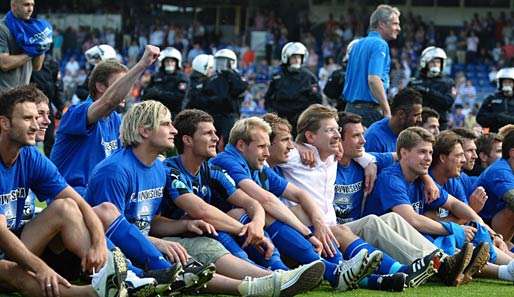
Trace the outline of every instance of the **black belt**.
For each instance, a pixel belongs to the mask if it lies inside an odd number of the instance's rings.
[[[375,103],[359,101],[354,101],[356,102],[349,103],[347,103],[353,107],[358,108],[365,108],[378,109],[380,108],[379,104]]]

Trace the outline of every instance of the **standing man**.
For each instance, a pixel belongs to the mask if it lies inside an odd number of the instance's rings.
[[[384,117],[391,117],[391,112],[387,98],[387,90],[389,86],[390,55],[387,40],[392,40],[396,39],[400,31],[399,10],[388,5],[379,5],[370,18],[370,31],[368,36],[359,41],[353,48],[349,58],[343,95],[347,102],[346,111],[358,114],[363,117],[363,124],[367,127]]]
[[[52,40],[52,30],[50,25],[45,21],[35,19],[31,19],[35,4],[35,0],[10,0],[11,9],[0,22],[0,92],[4,92],[16,86],[28,84],[33,69],[39,71],[42,67],[44,58],[44,54],[50,47]]]
[[[120,105],[124,105],[124,100],[135,82],[148,66],[152,65],[159,55],[159,49],[148,44],[141,60],[129,70],[117,61],[112,59],[102,62],[95,66],[90,78],[89,85],[90,94],[87,100],[70,108],[64,115],[56,135],[56,141],[50,157],[67,181],[81,196],[85,196],[88,180],[94,166],[111,154],[120,147],[119,138],[119,131],[122,117],[115,110]]]

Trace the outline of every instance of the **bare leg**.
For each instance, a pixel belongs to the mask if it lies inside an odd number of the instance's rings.
[[[38,282],[35,278],[24,270],[17,264],[11,261],[1,260],[0,263],[0,282],[6,289],[18,291],[25,296],[44,296],[46,293],[42,291]],[[91,286],[74,286],[67,288],[60,285],[59,290],[62,297],[72,296],[97,297],[96,293]]]
[[[341,225],[338,225],[334,226],[330,226],[331,230],[340,246],[340,251],[345,251],[350,244],[358,238],[347,226]]]
[[[217,274],[216,273],[213,279],[207,283],[207,287],[205,290],[205,292],[220,294],[239,295],[238,286],[242,281],[230,278]]]
[[[514,233],[514,211],[509,209],[505,208],[498,212],[493,218],[491,224],[492,229],[501,234],[506,242],[510,242],[512,240]]]
[[[482,271],[474,275],[476,276],[486,278],[494,279],[498,279],[498,265],[490,263],[487,263],[485,267],[482,270]]]
[[[81,258],[86,254],[90,246],[90,242],[89,232],[86,226],[82,215],[76,203],[71,199],[64,198],[55,200],[42,212],[25,226],[20,238],[30,251],[37,255],[41,255],[50,242],[56,235],[60,235],[65,248],[76,255]]]
[[[496,251],[497,257],[495,264],[502,265],[506,265],[512,261],[513,259],[511,256],[500,250],[496,247],[494,247],[495,251]]]
[[[240,280],[244,278],[245,276],[258,277],[266,276],[272,273],[271,271],[265,270],[257,266],[247,262],[234,256],[230,254],[228,254],[221,257],[215,262],[216,268],[216,272],[225,276]]]

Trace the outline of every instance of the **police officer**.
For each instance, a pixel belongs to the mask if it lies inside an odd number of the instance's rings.
[[[158,60],[160,65],[157,72],[153,74],[149,85],[143,90],[142,99],[145,100],[155,100],[164,104],[170,111],[173,118],[182,108],[184,98],[186,94],[188,82],[187,78],[181,70],[182,68],[182,53],[173,47],[168,47],[161,52]]]
[[[87,63],[86,66],[87,73],[87,77],[82,85],[78,86],[75,91],[75,95],[83,102],[89,95],[89,85],[88,87],[90,73],[96,64],[102,61],[109,59],[117,59],[117,54],[114,48],[109,45],[105,44],[96,45],[85,51],[85,55]]]
[[[344,85],[349,54],[352,48],[361,38],[357,38],[348,43],[346,51],[341,63],[341,68],[334,71],[333,72],[328,79],[323,91],[324,94],[335,102],[335,107],[340,111],[345,111],[346,102],[343,95],[343,89]]]
[[[414,88],[423,95],[423,106],[429,107],[437,111],[440,116],[439,121],[441,131],[447,129],[448,118],[448,114],[454,102],[456,91],[453,80],[443,75],[444,62],[447,58],[445,51],[437,47],[431,46],[424,49],[422,52],[420,60],[420,69],[418,75],[410,80],[409,86]]]
[[[303,67],[308,57],[308,53],[306,48],[301,42],[289,42],[282,47],[281,58],[281,64],[273,76],[268,89],[265,95],[265,106],[268,111],[277,113],[281,117],[286,118],[293,126],[293,134],[296,135],[296,124],[298,117],[306,108],[312,104],[322,102],[322,98],[316,76],[305,67]]]
[[[192,62],[192,72],[189,78],[189,84],[183,106],[188,109],[192,109],[194,108],[204,110],[209,104],[209,99],[205,93],[205,87],[207,83],[214,73],[214,55],[200,54],[195,57]]]
[[[497,132],[502,127],[508,124],[514,124],[514,94],[513,90],[514,86],[514,68],[502,68],[497,73],[497,85],[498,91],[495,93],[487,97],[482,104],[477,114],[476,121],[484,127],[490,128],[490,132]]]
[[[191,96],[189,105],[205,111],[212,115],[214,119],[214,124],[220,138],[219,147],[220,151],[224,148],[224,144],[228,142],[229,133],[233,125],[240,115],[240,107],[243,95],[248,87],[248,83],[243,80],[241,76],[237,71],[237,56],[231,49],[221,49],[214,54],[214,65],[215,75],[203,83],[201,95],[197,97]],[[198,86],[192,86],[191,91],[198,90]]]

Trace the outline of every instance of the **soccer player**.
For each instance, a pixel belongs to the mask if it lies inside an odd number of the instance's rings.
[[[282,282],[290,284],[293,277],[285,277],[279,273],[252,276],[261,278],[239,280],[244,278],[246,271],[236,270],[218,261],[228,253],[218,241],[205,237],[179,238],[174,237],[167,240],[154,237],[150,235],[151,222],[159,211],[166,179],[165,167],[157,157],[162,152],[172,148],[176,130],[172,124],[169,110],[160,102],[149,100],[132,107],[124,117],[121,129],[121,140],[124,147],[97,165],[93,172],[87,194],[88,200],[93,206],[105,201],[111,201],[116,207],[99,207],[95,208],[107,231],[107,236],[126,253],[128,257],[136,263],[150,269],[172,269],[179,265],[170,263],[183,263],[197,276],[191,285],[185,277],[186,288],[196,289],[213,277],[214,267],[213,263],[220,264],[218,269],[235,278],[224,277],[218,274],[206,289],[210,292],[248,296],[272,296],[281,289]],[[213,226],[201,220],[189,220],[173,221],[169,220],[159,227],[161,235],[169,236],[189,232],[206,233],[215,233]],[[189,255],[202,261],[207,265],[187,263]]]
[[[367,249],[356,250],[353,254],[347,256],[350,260],[337,265],[343,258],[337,247],[336,238],[323,217],[323,213],[313,200],[302,190],[285,180],[265,164],[269,151],[271,127],[263,120],[257,116],[237,121],[231,131],[228,145],[223,153],[218,154],[211,162],[215,165],[219,166],[226,170],[240,188],[253,198],[260,202],[267,214],[275,220],[266,223],[266,230],[281,253],[286,254],[295,261],[299,263],[307,263],[320,259],[318,251],[322,251],[324,256],[323,261],[326,267],[324,276],[336,290],[347,290],[355,287],[362,278],[374,271],[379,264],[382,256],[381,252],[377,251],[368,255]],[[298,219],[295,215],[278,197],[290,200],[301,204],[313,225],[313,231]]]
[[[179,219],[186,215],[195,219],[201,219],[214,226],[219,235],[226,234],[220,240],[231,252],[236,251],[238,255],[245,253],[233,239],[241,237],[242,247],[264,245],[269,257],[274,247],[270,244],[262,243],[264,238],[263,229],[265,221],[264,210],[258,202],[247,195],[240,189],[236,189],[234,181],[223,171],[218,167],[208,164],[207,160],[216,155],[216,144],[219,139],[216,135],[213,118],[204,111],[192,109],[179,113],[174,121],[174,125],[178,131],[176,143],[179,156],[169,158],[164,162],[169,169],[165,191],[166,210],[163,210],[163,216]],[[311,269],[308,273],[296,270],[288,274],[299,274],[303,279],[285,286],[290,286],[288,291],[296,293],[310,289],[318,285],[322,275],[322,269]],[[216,267],[237,267],[249,275],[268,275],[259,268],[240,260],[230,255],[219,259],[216,263]],[[280,269],[288,270],[287,266],[280,260],[280,255],[276,254],[268,262],[254,251],[253,256],[258,258],[258,263],[273,270]],[[160,231],[164,218],[160,218],[153,223],[152,228]],[[239,220],[234,219],[224,212],[227,212]],[[317,265],[321,268],[323,265],[320,261]]]
[[[423,185],[419,178],[422,175],[427,173],[432,160],[432,148],[434,141],[434,136],[424,129],[419,127],[411,127],[402,132],[398,139],[397,153],[399,158],[399,163],[385,169],[380,173],[374,190],[365,205],[364,214],[373,214],[380,215],[392,211],[398,213],[418,231],[434,239],[434,243],[443,248],[450,254],[457,248],[462,249],[463,259],[458,265],[460,271],[455,276],[442,266],[442,279],[448,285],[457,285],[471,281],[473,275],[485,265],[488,259],[488,244],[479,244],[471,256],[472,244],[464,242],[467,236],[472,240],[475,230],[470,226],[463,227],[459,225],[447,222],[437,222],[424,215],[428,210],[442,207],[449,211],[457,217],[469,221],[474,221],[479,225],[487,227],[482,220],[471,208],[442,189],[439,198],[428,204],[422,196]],[[492,277],[497,276],[501,277],[498,267],[488,263],[486,274]],[[448,245],[447,235],[451,235],[455,241]],[[501,266],[506,270],[506,266]]]
[[[89,83],[90,95],[84,102],[73,106],[64,114],[56,134],[56,140],[51,155],[51,159],[69,184],[82,196],[86,194],[87,186],[92,170],[97,164],[115,151],[120,147],[119,138],[119,132],[121,117],[115,110],[120,106],[124,106],[124,100],[135,82],[148,66],[152,65],[159,55],[159,48],[147,44],[144,54],[137,64],[129,70],[113,58],[97,64],[91,74]]]
[[[514,176],[513,172],[514,164],[514,130],[510,130],[503,139],[502,148],[502,158],[496,161],[481,174],[475,185],[484,187],[489,197],[480,213],[481,217],[483,217],[485,221],[490,222],[492,228],[501,235],[506,242],[510,242],[513,238],[514,228]]]
[[[400,90],[391,103],[391,118],[386,117],[383,119],[369,126],[365,133],[365,137],[366,141],[365,148],[367,152],[378,152],[383,153],[396,151],[396,140],[400,132],[409,127],[414,126],[420,126],[422,119],[422,97],[420,93],[410,88]]]
[[[502,154],[502,138],[500,135],[490,132],[492,133],[484,134],[480,135],[476,141],[477,151],[479,161],[476,165],[473,172],[476,175],[480,175],[483,171],[497,160],[501,158]]]
[[[66,183],[53,164],[34,147],[37,134],[41,132],[38,123],[38,103],[48,106],[48,98],[33,86],[21,86],[0,95],[0,150],[2,177],[3,181],[0,186],[0,243],[0,285],[3,289],[20,291],[28,295],[62,296],[95,296],[95,292],[101,296],[110,296],[116,292],[122,296],[126,296],[125,280],[127,269],[124,256],[118,251],[111,252],[107,250],[101,223],[89,205]],[[44,258],[53,259],[49,266],[57,265],[65,249],[81,259],[79,266],[83,271],[98,272],[93,277],[94,289],[88,286],[82,287],[71,286],[68,281],[49,267]],[[39,214],[26,222],[23,215],[25,200],[30,189],[41,199],[52,202]]]
[[[439,135],[440,129],[440,121],[439,123],[440,116],[438,112],[431,108],[427,107],[423,107],[422,112],[422,122],[421,126],[431,133],[435,136]]]

